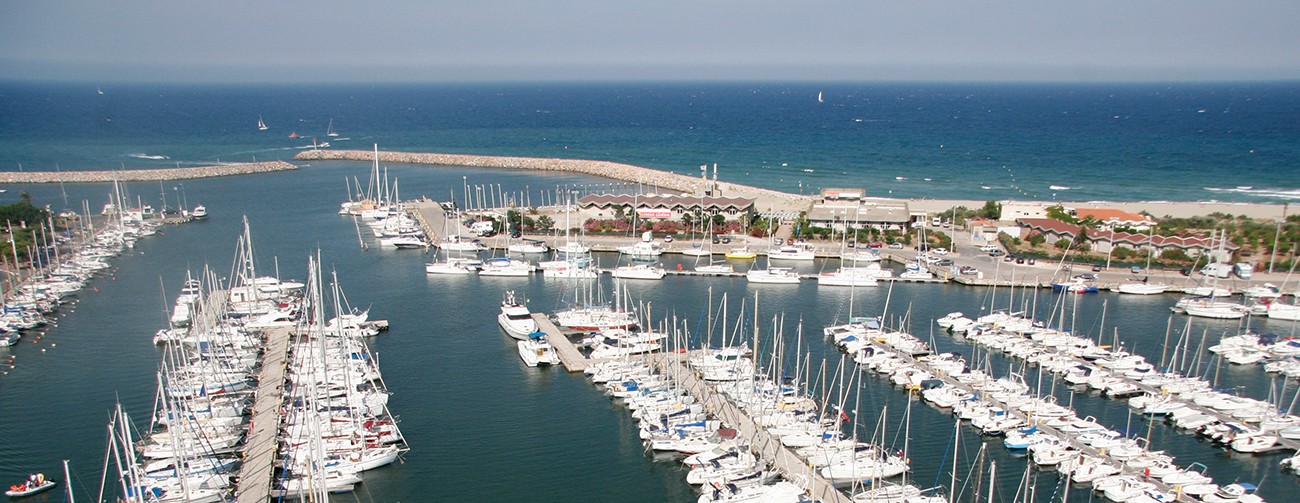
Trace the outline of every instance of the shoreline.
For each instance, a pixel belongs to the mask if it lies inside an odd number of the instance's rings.
[[[707,183],[699,178],[631,165],[606,161],[569,159],[384,151],[378,151],[379,161],[394,163],[426,165],[457,166],[575,172],[621,181],[648,184],[681,192],[696,193]],[[1073,208],[1112,208],[1136,213],[1144,210],[1157,218],[1171,217],[1182,218],[1205,216],[1216,212],[1255,218],[1280,220],[1288,212],[1285,204],[1203,201],[1090,201],[1068,202],[1058,203]],[[803,196],[772,190],[719,181],[717,185],[724,196],[754,197],[758,211],[805,211],[818,198],[811,196]],[[958,206],[977,209],[985,205],[985,200],[868,197],[869,200],[907,203],[910,210],[938,214]],[[361,150],[307,150],[294,155],[294,160],[334,161],[373,161],[376,152]]]
[[[0,183],[18,184],[31,183],[101,183],[117,181],[131,182],[146,181],[167,181],[240,175],[297,170],[300,166],[284,161],[267,161],[252,163],[240,163],[182,168],[172,168],[90,171],[40,171],[0,172]]]

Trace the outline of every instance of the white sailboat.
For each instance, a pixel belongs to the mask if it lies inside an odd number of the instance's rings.
[[[259,114],[259,118],[257,122],[257,127],[259,131],[264,131],[270,128],[264,123],[264,122],[260,115]]]
[[[332,118],[330,118],[329,121],[327,128],[327,136],[332,137],[336,137],[340,135],[332,129]]]

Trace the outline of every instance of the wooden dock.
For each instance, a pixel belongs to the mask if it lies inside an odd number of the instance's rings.
[[[235,494],[237,503],[264,503],[270,501],[276,453],[278,444],[277,439],[281,420],[288,349],[292,331],[289,327],[266,331],[263,356],[248,430],[242,454],[243,458]]]
[[[823,503],[850,502],[850,498],[822,477],[808,464],[766,430],[760,427],[744,412],[696,376],[694,371],[684,367],[681,353],[653,355],[651,359],[663,375],[678,377],[680,385],[695,397],[697,401],[705,406],[707,412],[738,431],[738,437],[748,440],[750,450],[771,464],[785,479],[801,484],[806,484],[805,488],[814,499]]]

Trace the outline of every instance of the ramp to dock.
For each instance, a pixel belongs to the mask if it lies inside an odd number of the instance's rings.
[[[270,501],[279,427],[283,402],[288,349],[292,331],[289,327],[266,331],[263,357],[248,431],[242,454],[243,458],[235,494],[237,503],[264,503]]]
[[[545,314],[533,313],[533,317],[538,326],[538,330],[547,334],[547,339],[556,352],[565,368],[570,372],[583,372],[590,364],[588,358],[580,353],[574,345]]]

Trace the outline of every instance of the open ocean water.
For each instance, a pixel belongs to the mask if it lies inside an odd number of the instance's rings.
[[[824,186],[865,186],[872,194],[975,199],[1011,196],[1011,184],[1045,198],[1048,185],[1069,186],[1071,198],[1284,201],[1300,187],[1297,111],[1300,87],[1294,84],[1151,86],[1085,86],[684,84],[289,87],[112,87],[12,84],[0,85],[0,163],[7,169],[103,169],[205,164],[217,160],[287,159],[305,141],[286,138],[289,132],[323,141],[330,117],[343,140],[329,138],[337,147],[415,150],[607,159],[686,173],[718,161],[722,178],[786,190]],[[320,250],[325,266],[337,272],[349,301],[392,323],[391,331],[372,340],[411,450],[403,463],[368,472],[357,494],[336,497],[344,501],[693,501],[682,466],[644,453],[629,414],[581,376],[524,366],[494,320],[503,290],[525,294],[533,311],[554,311],[573,290],[569,282],[535,278],[428,277],[422,270],[429,254],[359,247],[353,220],[335,214],[346,176],[366,177],[368,163],[318,163],[294,172],[164,183],[127,183],[130,194],[154,205],[205,204],[212,216],[142,240],[57,314],[57,326],[0,352],[0,480],[18,482],[37,469],[59,479],[59,459],[71,459],[79,500],[93,500],[104,458],[105,425],[115,399],[142,422],[153,402],[154,376],[162,352],[150,343],[187,272],[208,265],[227,276],[244,215],[250,220],[261,270],[301,279],[308,255]],[[793,346],[801,321],[811,362],[836,367],[840,357],[819,329],[853,314],[909,315],[911,331],[946,349],[982,359],[982,351],[933,329],[931,320],[954,310],[974,314],[998,306],[1037,307],[1046,314],[1055,295],[947,285],[910,285],[855,290],[802,286],[749,285],[742,279],[671,277],[659,282],[627,284],[632,301],[651,305],[656,319],[674,315],[700,333],[709,300],[728,294],[733,327],[741,303],[759,295],[760,335],[771,348],[773,315],[785,315],[780,334]],[[1179,463],[1203,462],[1218,482],[1255,482],[1269,501],[1288,501],[1300,483],[1276,467],[1283,454],[1239,455],[1130,414],[1124,404],[1043,380],[1043,387],[1110,426],[1150,435],[1152,445],[1176,456]],[[1090,336],[1119,334],[1126,347],[1157,360],[1174,295],[1145,298],[1081,295],[1066,321]],[[500,183],[508,191],[609,182],[575,175],[390,165],[405,197],[443,197],[468,183]],[[949,480],[953,417],[918,402],[911,413],[912,479],[926,488]],[[887,405],[887,442],[901,450],[905,393],[866,374],[855,419],[860,435],[869,436]],[[28,190],[37,204],[98,211],[112,187],[96,184],[6,186],[5,202]],[[964,428],[958,472],[964,480],[981,442],[998,465],[998,501],[1011,501],[1026,461]],[[1260,367],[1203,366],[1200,372],[1245,395],[1264,399],[1272,382]],[[1187,331],[1213,340],[1240,330],[1238,323],[1196,320]],[[1037,475],[1037,501],[1060,501],[1059,479],[1050,471]],[[1293,335],[1297,324],[1253,321],[1261,330]],[[1019,364],[991,354],[989,364],[1000,376]],[[807,273],[836,265],[820,262],[800,266]],[[259,113],[272,129],[261,133],[254,127]],[[61,501],[58,491],[28,501]],[[1086,501],[1090,494],[1076,489],[1069,501]],[[1037,383],[1037,370],[1027,369],[1026,381]],[[1174,318],[1176,339],[1185,319]]]

